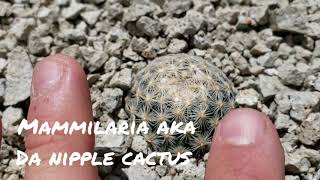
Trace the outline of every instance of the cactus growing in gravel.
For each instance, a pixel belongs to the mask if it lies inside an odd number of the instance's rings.
[[[126,102],[126,108],[133,120],[140,122],[145,121],[150,127],[149,133],[145,135],[145,139],[153,150],[158,151],[169,151],[174,154],[180,152],[190,151],[197,155],[201,156],[208,151],[214,129],[219,121],[234,105],[234,99],[235,97],[232,85],[222,71],[202,58],[185,54],[176,54],[174,55],[169,55],[158,58],[153,61],[145,68],[137,74],[136,78],[129,97]],[[165,121],[170,125],[173,121],[180,122],[193,122],[196,129],[196,133],[159,135],[155,133],[159,124]]]

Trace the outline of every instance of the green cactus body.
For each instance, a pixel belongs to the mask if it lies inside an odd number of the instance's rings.
[[[137,75],[131,93],[126,102],[126,108],[130,115],[132,120],[138,123],[145,121],[148,125],[150,129],[148,134],[144,136],[153,151],[169,151],[175,154],[179,152],[192,151],[196,156],[201,156],[209,150],[209,148],[214,129],[219,121],[234,105],[235,96],[232,85],[222,71],[202,58],[185,54],[175,54],[157,58],[141,71]],[[156,134],[159,124],[165,121],[170,125],[173,121],[186,123],[192,121],[196,129],[196,134],[187,133],[185,134]]]

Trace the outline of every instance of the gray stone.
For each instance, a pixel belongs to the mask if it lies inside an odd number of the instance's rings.
[[[21,121],[23,118],[23,112],[21,108],[16,108],[9,106],[11,107],[6,108],[2,115],[2,120],[4,132],[5,137],[6,136],[12,136],[12,135],[17,133],[19,121]]]
[[[120,68],[121,64],[121,60],[119,58],[115,57],[110,57],[108,61],[104,64],[104,68],[105,72],[114,72],[118,69]]]
[[[256,5],[261,6],[261,5],[266,6],[274,5],[278,5],[282,8],[283,8],[289,5],[289,1],[287,0],[267,0],[269,1],[261,0],[250,0],[252,5]]]
[[[162,176],[160,180],[172,180],[172,176],[164,176],[163,178]]]
[[[184,13],[190,9],[192,5],[192,1],[190,0],[166,0],[163,6],[164,11],[172,15],[179,15],[183,13]]]
[[[319,78],[315,80],[314,85],[315,90],[320,91],[320,77],[317,77]]]
[[[172,39],[168,47],[168,52],[171,53],[180,53],[184,51],[188,46],[188,45],[184,40],[176,39]]]
[[[105,11],[103,12],[102,17],[105,17],[110,20],[117,20],[121,19],[124,12],[124,8],[122,4],[113,2],[107,3],[109,2],[107,2],[104,7]]]
[[[313,56],[316,57],[320,57],[320,40],[319,40],[315,42],[315,48],[313,52]]]
[[[223,53],[226,52],[226,42],[224,41],[217,40],[219,41],[216,40],[212,45],[213,48],[218,51]]]
[[[10,174],[8,178],[5,179],[10,180],[19,180],[19,178],[20,180],[19,175],[15,174],[11,174],[11,176]]]
[[[108,33],[106,37],[106,39],[107,41],[116,42],[120,40],[122,40],[128,42],[131,40],[131,37],[128,32],[121,27],[117,25],[115,26],[113,26]]]
[[[297,148],[299,143],[300,143],[298,138],[295,133],[285,133],[283,137],[279,140],[281,140],[282,147],[283,145],[284,152],[289,153],[293,153]]]
[[[270,50],[264,43],[259,43],[255,45],[251,50],[252,51],[250,51],[253,56],[260,56],[265,54],[269,52],[271,52],[271,48]]]
[[[10,28],[9,33],[13,34],[17,39],[22,40],[27,40],[29,34],[36,24],[35,20],[32,18],[17,18],[13,23]]]
[[[284,130],[290,133],[294,131],[298,128],[298,124],[291,119],[289,118],[291,117],[285,114],[279,113],[278,114],[274,123],[276,128],[276,129],[280,130]]]
[[[89,47],[82,46],[84,47],[80,47],[81,54],[84,59],[86,60],[88,67],[88,68],[90,72],[93,72],[101,68],[105,63],[108,59],[108,55],[106,52],[98,50],[93,49],[91,46]]]
[[[141,54],[144,58],[148,59],[152,59],[156,58],[157,54],[156,50],[151,46],[150,45],[147,49],[143,50]]]
[[[134,22],[138,20],[141,16],[144,16],[151,12],[155,10],[154,7],[153,7],[148,4],[134,3],[126,10],[123,16],[123,17],[122,21],[125,26],[128,22]]]
[[[51,23],[57,19],[58,19],[59,13],[59,7],[57,6],[46,7],[42,6],[37,14],[37,16],[41,21]]]
[[[285,180],[300,180],[300,177],[299,176],[287,175],[285,176]]]
[[[197,32],[197,28],[189,19],[185,18],[181,19],[169,19],[164,22],[166,24],[166,28],[165,33],[168,37],[169,38],[174,38],[183,37],[188,38],[192,36]]]
[[[304,173],[308,171],[311,166],[311,164],[308,160],[308,159],[304,157],[297,154],[293,154],[289,153],[291,154],[285,154],[285,166],[286,172],[294,173],[295,174]]]
[[[144,166],[140,165],[132,165],[128,168],[122,169],[126,174],[129,179],[130,180],[147,180],[145,179],[159,180],[160,178],[158,174],[156,172],[154,168],[155,167],[149,167],[145,165]]]
[[[279,57],[278,53],[274,52],[268,52],[270,53],[266,53],[265,55],[259,57],[257,60],[258,65],[260,65],[267,68],[270,68],[275,66],[275,62],[278,58]]]
[[[0,73],[3,73],[7,65],[7,63],[6,59],[0,58]]]
[[[318,169],[317,173],[315,175],[312,180],[320,180],[320,169]]]
[[[320,38],[320,24],[315,21],[313,21],[311,16],[308,16],[307,11],[308,6],[296,6],[292,5],[285,8],[279,9],[277,9],[272,13],[271,18],[271,27],[276,31],[289,31],[289,32],[305,34],[310,36]]]
[[[155,20],[145,16],[143,16],[137,21],[136,25],[138,30],[139,30],[144,34],[147,36],[151,37],[155,37],[158,36],[162,28],[162,27],[159,21]]]
[[[319,150],[312,149],[310,148],[306,148],[305,146],[301,145],[299,149],[297,149],[297,153],[298,153],[302,156],[308,159],[311,163],[312,164],[318,164],[320,161],[320,155]]]
[[[143,59],[138,53],[132,50],[132,48],[128,48],[124,50],[123,53],[123,57],[130,59],[128,60],[137,61],[142,61]]]
[[[225,8],[221,8],[217,9],[216,13],[216,17],[222,22],[228,22],[229,24],[233,24],[233,25],[237,23],[239,15],[240,15],[240,11],[239,8],[233,7],[227,7]]]
[[[166,175],[168,170],[168,166],[162,166],[158,165],[158,167],[157,165],[155,169],[156,171],[159,175],[161,177],[165,176]]]
[[[301,45],[305,48],[312,51],[313,50],[314,50],[315,45],[315,41],[313,40],[314,39],[308,36],[304,36],[306,37],[303,37],[302,43]]]
[[[101,94],[101,96],[98,101],[100,105],[100,106],[105,112],[110,113],[114,111],[115,109],[120,107],[122,100],[123,92],[121,89],[115,88],[105,88]]]
[[[185,19],[191,22],[196,29],[196,31],[198,31],[202,29],[205,29],[203,28],[207,25],[205,17],[201,13],[194,10],[189,10],[191,11],[188,11],[185,17]]]
[[[133,138],[131,147],[134,151],[138,152],[142,152],[146,154],[147,154],[148,150],[148,145],[143,136],[137,135],[133,136]]]
[[[129,89],[131,87],[132,79],[132,70],[127,68],[123,69],[121,71],[116,73],[110,81],[109,85],[111,86],[109,87],[117,87],[121,88],[125,90]]]
[[[39,35],[35,33],[31,33],[28,39],[28,48],[30,52],[31,53],[35,55],[45,55],[47,52],[47,43],[44,41],[43,40]]]
[[[110,133],[106,134],[96,134],[95,137],[95,150],[98,151],[108,150],[114,152],[115,152],[116,156],[122,155],[127,151],[128,145],[130,141],[126,135],[122,134],[117,134]],[[114,124],[114,121],[110,120],[112,121],[107,122],[107,124],[113,122]],[[102,131],[106,129],[101,129]]]
[[[66,18],[67,19],[73,19],[80,15],[81,12],[85,9],[85,5],[80,3],[77,3],[77,1],[72,1],[69,7],[62,9],[62,16]]]
[[[300,148],[291,153],[285,153],[285,163],[286,171],[290,172],[291,173],[297,174],[301,173],[306,172],[308,171],[312,164],[316,164],[319,163],[320,157],[320,155],[318,151],[317,150],[309,149],[308,149],[303,146],[300,147]]]
[[[69,4],[70,0],[55,0],[55,3],[60,6],[65,6]]]
[[[241,74],[248,74],[249,70],[248,71],[249,65],[249,63],[247,61],[239,52],[236,51],[234,52],[230,55],[230,59],[234,62],[236,68],[238,68],[240,70]]]
[[[124,109],[123,108],[121,109],[120,110],[117,115],[118,118],[123,120],[127,120],[129,118],[128,115]]]
[[[278,110],[283,113],[288,114],[295,120],[301,122],[306,119],[309,114],[311,113],[313,108],[319,103],[320,97],[320,93],[318,92],[309,92],[289,91],[278,91],[278,93],[275,98],[275,102],[276,102],[278,106]]]
[[[33,70],[32,66],[30,62],[30,59],[28,55],[24,49],[20,47],[17,47],[16,49],[8,54],[7,68],[6,75],[6,86],[5,95],[4,100],[5,98],[4,104],[5,106],[14,105],[18,103],[27,99],[30,95],[32,74]]]
[[[5,94],[5,81],[7,81],[3,78],[1,78],[0,81],[0,102],[3,103]]]
[[[237,33],[233,33],[229,36],[227,41],[228,45],[228,50],[229,52],[240,51],[240,52],[246,50],[244,49],[249,49],[253,48],[253,46],[257,43],[258,37],[256,33],[254,32],[250,33],[236,32]]]
[[[95,25],[98,20],[99,16],[101,15],[102,11],[98,10],[94,10],[92,11],[87,11],[83,12],[80,14],[81,16],[87,24],[91,26]]]
[[[284,90],[285,88],[280,81],[276,76],[273,76],[259,75],[258,80],[258,87],[264,99],[268,99],[273,97],[280,91]]]
[[[257,105],[259,100],[259,95],[254,89],[250,88],[251,89],[240,90],[236,98],[236,103],[240,105],[244,105],[249,107],[253,107]]]
[[[107,42],[105,46],[106,46],[106,51],[107,51],[109,55],[119,57],[121,56],[124,49],[128,46],[128,42],[125,40],[118,40],[115,42]]]
[[[278,66],[279,77],[280,77],[282,82],[287,85],[300,86],[304,81],[306,77],[306,75],[307,69],[303,68],[300,69],[295,66],[294,65],[290,63],[285,63],[287,64],[284,64],[279,67]]]
[[[284,59],[289,59],[287,58],[295,52],[293,48],[291,47],[286,43],[281,43],[278,49],[279,58],[280,57]]]
[[[320,70],[320,58],[314,58],[311,64],[310,65],[310,69],[313,74],[314,72],[314,74],[319,72]]]
[[[9,15],[11,14],[10,5],[11,7],[10,3],[3,1],[1,1],[0,4],[0,17],[10,16]]]
[[[189,163],[186,165],[182,166],[181,164],[177,164],[175,167],[177,170],[181,172],[179,175],[181,179],[189,179],[189,180],[193,179],[197,180],[204,179],[205,171],[205,163],[200,161],[198,165],[195,159],[190,159],[190,163]]]
[[[87,80],[90,86],[91,86],[96,82],[99,80],[100,76],[100,74],[96,73],[94,74],[88,74],[87,76]]]
[[[64,29],[64,30],[60,32],[60,36],[64,38],[67,41],[75,41],[79,42],[80,41],[84,41],[86,38],[86,34],[83,30],[76,28],[78,29]]]
[[[314,114],[310,114],[307,119],[303,120],[302,125],[301,123],[300,129],[298,133],[299,140],[304,144],[309,145],[315,145],[320,139],[320,128],[319,130],[320,124],[320,113],[312,113]]]
[[[310,61],[310,60],[312,57],[312,52],[308,50],[303,48],[300,46],[295,46],[294,49],[296,53],[295,56],[296,59],[301,60],[305,60]]]
[[[193,38],[192,44],[193,44],[195,48],[201,49],[205,49],[209,47],[209,38],[204,31],[199,31]]]
[[[141,37],[139,38],[133,38],[131,42],[131,46],[132,50],[139,53],[148,48],[148,41],[145,39]]]
[[[260,25],[264,25],[268,23],[268,12],[269,6],[257,6],[259,7],[254,7],[250,8],[249,13],[250,18],[252,18],[256,23]]]

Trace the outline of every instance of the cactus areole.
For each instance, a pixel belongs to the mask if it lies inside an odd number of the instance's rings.
[[[175,54],[160,57],[154,60],[143,69],[137,75],[129,96],[126,101],[126,109],[130,115],[130,119],[137,123],[146,122],[150,129],[148,134],[144,135],[146,141],[154,151],[170,152],[174,154],[190,151],[197,157],[203,156],[209,149],[214,129],[219,121],[234,105],[235,94],[232,84],[223,72],[212,64],[202,58],[185,54]],[[157,134],[158,125],[165,121],[170,125],[174,122],[182,122],[187,123],[192,121],[196,129],[196,133],[176,134]]]

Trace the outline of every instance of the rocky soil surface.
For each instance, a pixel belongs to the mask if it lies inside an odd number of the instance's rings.
[[[187,53],[202,57],[218,66],[233,82],[238,92],[236,102],[238,106],[255,108],[264,112],[272,119],[279,133],[285,152],[286,180],[320,180],[320,0],[51,0],[0,0],[0,109],[3,119],[4,135],[0,153],[0,179],[11,180],[23,179],[23,167],[15,165],[16,149],[24,150],[23,137],[17,135],[17,126],[20,120],[26,117],[30,93],[30,84],[34,65],[44,57],[50,54],[61,52],[76,58],[87,72],[91,90],[94,119],[105,125],[111,121],[125,121],[129,118],[124,109],[124,99],[127,95],[134,79],[134,75],[156,57],[176,53]],[[100,179],[115,180],[127,179],[132,180],[203,180],[207,155],[198,163],[194,160],[187,166],[170,167],[166,166],[124,166],[119,163],[111,167],[99,167]],[[119,157],[128,151],[137,152],[148,152],[146,144],[141,136],[130,138],[120,135],[96,136],[96,150],[101,154],[108,151],[115,151]]]

